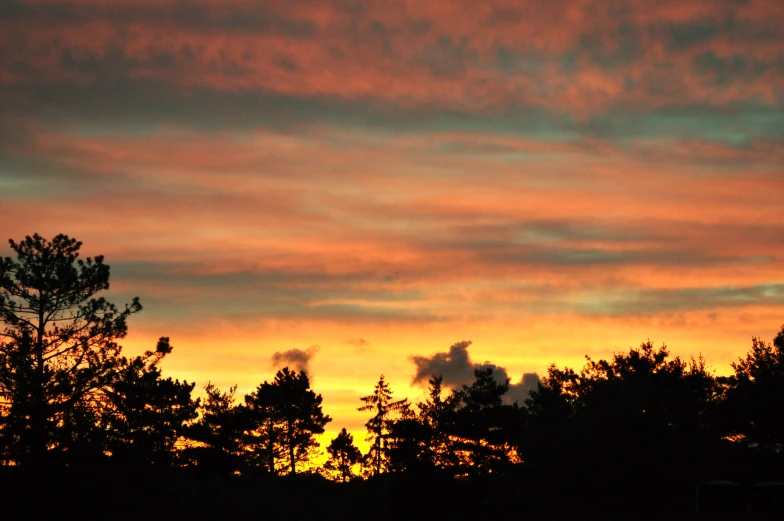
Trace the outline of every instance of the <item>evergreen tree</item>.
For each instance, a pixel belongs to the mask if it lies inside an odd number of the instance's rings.
[[[454,430],[456,399],[452,393],[444,400],[443,378],[439,375],[431,377],[429,381],[428,396],[426,400],[417,404],[419,411],[419,421],[424,427],[429,436],[425,445],[425,452],[423,456],[430,466],[444,470],[455,469],[458,464],[451,437]]]
[[[205,398],[200,404],[198,421],[190,427],[188,434],[189,438],[197,442],[196,446],[189,447],[187,451],[189,459],[198,467],[208,472],[223,473],[233,473],[242,471],[244,454],[243,435],[245,415],[243,409],[235,404],[236,385],[231,387],[228,392],[223,392],[209,381],[205,388]]]
[[[148,351],[142,356],[129,360],[123,359],[117,376],[106,391],[108,399],[108,427],[110,435],[109,449],[114,456],[134,464],[149,463],[168,466],[175,462],[175,444],[186,434],[188,426],[197,416],[199,400],[193,400],[191,394],[195,384],[163,377],[157,363],[172,350],[167,337],[161,337],[154,352]]]
[[[396,472],[406,472],[420,474],[431,474],[436,471],[454,471],[458,463],[451,436],[454,429],[454,395],[443,398],[442,377],[433,376],[429,381],[428,397],[425,402],[418,403],[419,415],[407,415],[395,421],[392,425],[389,437],[389,469]]]
[[[0,386],[7,459],[26,465],[42,464],[47,453],[66,451],[61,441],[70,437],[60,431],[75,430],[68,424],[75,419],[70,412],[76,407],[87,407],[99,402],[97,395],[115,373],[121,349],[116,341],[126,335],[128,317],[142,309],[137,297],[122,310],[97,294],[109,288],[109,268],[101,257],[79,259],[79,253],[82,243],[61,234],[49,241],[36,234],[18,243],[9,240],[17,259],[7,257],[0,260]]]
[[[389,437],[392,426],[397,417],[407,418],[412,414],[407,399],[397,400],[392,400],[393,392],[382,374],[372,394],[361,398],[365,404],[357,409],[362,412],[369,411],[375,411],[374,415],[365,424],[368,434],[366,441],[371,443],[369,451],[365,458],[365,462],[372,475],[376,476],[388,470],[389,464]]]
[[[318,446],[314,435],[324,433],[324,426],[332,420],[322,412],[322,397],[311,390],[307,374],[301,370],[299,373],[291,371],[286,367],[278,371],[273,382],[261,384],[255,393],[246,397],[246,406],[253,428],[248,439],[257,449],[257,453],[270,473],[277,473],[285,469],[291,474],[297,473],[297,463],[306,463],[314,456],[313,452]]]
[[[510,414],[508,410],[514,407],[502,405],[502,397],[509,389],[509,380],[498,382],[491,367],[474,369],[475,381],[469,386],[463,385],[461,390],[454,393],[455,416],[451,427],[456,437],[451,444],[455,453],[461,460],[461,465],[466,473],[472,476],[481,475],[500,470],[516,460],[508,435]]]
[[[344,427],[339,434],[332,440],[327,448],[329,458],[323,467],[330,473],[336,475],[337,479],[343,482],[349,482],[354,476],[353,469],[354,465],[360,463],[362,457],[360,451],[354,444],[352,436]]]
[[[72,467],[89,466],[105,463],[109,456],[108,452],[105,407],[105,396],[91,393],[74,402],[74,405],[62,413],[63,420],[61,427],[53,432],[54,437],[54,443],[60,450],[50,455],[49,464],[56,463]]]
[[[274,475],[281,473],[285,468],[283,461],[284,455],[281,442],[283,431],[280,412],[278,408],[278,393],[272,385],[265,381],[257,387],[255,391],[245,396],[245,404],[237,410],[244,428],[243,444],[248,467],[259,470],[264,473]]]
[[[271,384],[277,394],[276,405],[282,425],[281,445],[288,458],[289,472],[295,475],[298,463],[307,463],[313,455],[313,449],[319,447],[314,435],[323,433],[325,425],[331,421],[330,417],[322,413],[322,397],[311,390],[307,374],[303,371],[296,373],[286,367],[276,373],[275,379]]]

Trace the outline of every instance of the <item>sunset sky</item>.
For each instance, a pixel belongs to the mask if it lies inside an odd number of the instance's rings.
[[[586,355],[603,358],[650,340],[683,357],[702,353],[719,374],[750,348],[752,335],[770,341],[784,322],[784,5],[781,0],[640,1],[452,0],[1,0],[0,16],[0,255],[12,255],[5,239],[64,233],[84,242],[83,255],[104,255],[112,270],[111,300],[121,304],[138,295],[145,309],[131,319],[124,347],[131,354],[153,347],[158,336],[169,336],[175,351],[163,362],[164,374],[225,388],[237,383],[240,399],[286,363],[307,361],[314,389],[323,395],[325,412],[332,416],[328,437],[345,426],[361,441],[366,414],[355,410],[383,372],[398,397],[423,398],[417,371],[442,368],[458,386],[477,364],[493,363],[517,385],[525,373],[543,374],[550,363],[580,368]]]

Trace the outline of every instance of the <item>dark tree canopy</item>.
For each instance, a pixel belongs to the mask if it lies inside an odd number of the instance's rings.
[[[357,410],[370,414],[365,426],[370,447],[364,456],[345,427],[326,447],[327,461],[318,469],[319,440],[331,418],[323,412],[322,396],[312,389],[308,374],[283,368],[236,403],[237,385],[225,392],[208,382],[203,400],[192,397],[195,384],[164,376],[160,363],[172,350],[168,337],[161,337],[155,349],[133,357],[122,356],[118,341],[126,335],[128,317],[142,309],[137,298],[120,309],[100,295],[109,288],[109,268],[100,257],[80,259],[81,243],[62,234],[49,241],[37,235],[9,243],[16,256],[0,259],[0,479],[5,509],[20,506],[17,518],[54,518],[55,512],[32,514],[39,505],[92,505],[101,516],[121,511],[136,519],[161,513],[150,506],[178,486],[188,490],[170,494],[168,520],[182,514],[183,500],[219,503],[218,511],[244,495],[251,512],[274,518],[301,514],[302,501],[292,507],[292,497],[355,507],[347,519],[393,507],[395,520],[408,515],[405,489],[434,500],[426,517],[483,518],[527,511],[537,501],[545,514],[571,506],[590,505],[590,513],[616,512],[694,508],[695,490],[710,482],[699,502],[709,503],[710,486],[715,486],[715,512],[757,514],[757,508],[784,508],[784,362],[784,325],[771,343],[753,337],[751,349],[732,366],[732,376],[715,377],[702,357],[683,359],[648,341],[602,360],[589,358],[580,370],[553,365],[524,404],[506,405],[503,399],[511,387],[505,372],[489,364],[476,367],[471,384],[445,389],[443,377],[433,374],[422,400],[412,407],[407,399],[396,399],[383,374]],[[84,492],[98,487],[108,496],[122,497],[123,508],[103,508]],[[47,486],[45,500],[34,503],[21,501],[24,492]],[[188,518],[212,518],[214,513],[192,509]],[[446,516],[443,506],[457,504]],[[136,486],[133,498],[124,489]]]
[[[389,464],[389,438],[391,429],[398,416],[407,417],[411,414],[408,399],[392,400],[393,392],[382,374],[371,395],[360,398],[365,404],[357,409],[362,412],[371,411],[375,414],[365,423],[368,434],[366,441],[372,443],[368,453],[365,457],[367,465],[372,475],[376,476],[388,470]]]
[[[686,362],[677,357],[671,358],[666,346],[656,349],[650,341],[626,353],[617,353],[609,360],[593,360],[587,357],[587,363],[579,374],[569,368],[562,370],[552,367],[526,404],[528,411],[528,426],[520,440],[522,456],[531,466],[549,472],[577,461],[581,462],[579,477],[589,480],[588,472],[594,480],[615,479],[629,466],[635,467],[650,484],[669,467],[688,458],[698,461],[705,450],[720,441],[720,435],[709,425],[715,413],[716,379],[707,372],[702,358]]]
[[[733,435],[738,436],[740,440],[750,445],[778,452],[784,449],[784,393],[784,327],[783,325],[771,344],[757,338],[752,338],[752,347],[745,357],[732,364],[735,373],[726,394],[725,412],[732,421],[729,427]]]
[[[99,400],[95,395],[107,384],[115,371],[121,349],[116,341],[126,336],[128,316],[142,309],[137,297],[121,309],[98,295],[109,288],[109,268],[101,257],[81,259],[79,253],[82,243],[61,234],[49,241],[36,234],[20,242],[8,241],[17,257],[0,259],[0,373],[0,395],[7,410],[4,435],[9,458],[22,463],[39,464],[52,448],[66,450],[61,441],[72,437],[60,432],[74,429],[73,421],[81,421],[93,414],[88,410]],[[77,408],[80,412],[76,417],[72,412]]]
[[[279,412],[277,408],[277,394],[274,388],[266,381],[253,392],[245,397],[244,405],[239,410],[244,426],[243,442],[249,467],[256,469],[260,472],[274,475],[284,472],[286,466],[284,449],[282,445],[282,425]]]
[[[457,404],[454,393],[444,398],[443,379],[440,375],[429,378],[428,396],[425,401],[417,404],[419,414],[415,417],[409,417],[396,421],[391,431],[390,467],[396,471],[415,471],[421,473],[443,472],[455,476],[460,462],[459,456],[455,449],[454,423],[456,419],[455,411]]]
[[[517,407],[503,405],[502,398],[509,388],[509,380],[498,381],[491,367],[475,369],[475,381],[469,386],[464,384],[461,389],[453,394],[455,413],[452,429],[454,435],[453,448],[460,457],[462,467],[465,473],[471,476],[485,475],[491,472],[499,472],[501,467],[517,458],[509,441],[509,421],[512,411],[518,411]]]
[[[278,371],[272,383],[263,382],[254,393],[246,396],[245,412],[251,427],[248,432],[248,441],[254,445],[254,455],[260,466],[273,474],[284,471],[294,475],[297,471],[297,464],[307,464],[314,455],[313,451],[318,445],[314,435],[324,433],[324,426],[332,420],[322,412],[322,397],[311,390],[309,380],[305,372],[296,373],[286,367]]]
[[[187,457],[191,464],[206,472],[218,475],[240,472],[245,468],[244,440],[244,430],[247,426],[244,411],[235,402],[236,385],[231,387],[227,392],[223,392],[209,381],[204,390],[206,395],[200,403],[198,421],[191,425],[188,436],[196,443],[187,449]]]
[[[339,434],[332,440],[327,448],[329,458],[324,466],[327,471],[335,475],[336,479],[342,482],[349,482],[354,476],[353,467],[361,462],[362,456],[358,448],[354,444],[353,437],[344,427]]]
[[[168,338],[162,337],[159,341],[155,352],[150,351],[134,359],[121,361],[117,376],[106,391],[107,399],[107,429],[110,437],[109,452],[134,464],[172,465],[178,456],[174,445],[187,434],[190,422],[196,418],[200,401],[192,399],[191,394],[195,384],[163,377],[157,363],[172,350]]]

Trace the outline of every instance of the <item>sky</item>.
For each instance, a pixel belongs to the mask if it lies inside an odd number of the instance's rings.
[[[421,401],[428,371],[440,370],[452,387],[469,381],[474,368],[489,364],[511,379],[513,396],[522,398],[551,363],[580,369],[588,356],[602,359],[650,340],[683,357],[703,355],[719,375],[750,348],[752,335],[770,341],[784,322],[784,3],[779,0],[546,1],[542,0],[113,0],[1,0],[0,10],[0,239],[64,233],[83,242],[83,256],[103,255],[111,268],[110,299],[119,304],[139,295],[145,310],[130,319],[126,353],[152,348],[158,336],[170,336],[174,351],[163,363],[164,374],[226,389],[237,383],[239,399],[286,364],[307,370],[329,416],[328,438],[345,426],[361,441],[366,417],[355,409],[383,373],[397,396]]]

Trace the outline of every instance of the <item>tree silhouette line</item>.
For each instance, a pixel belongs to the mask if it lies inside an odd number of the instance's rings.
[[[666,483],[687,486],[720,476],[742,482],[781,478],[784,431],[784,325],[771,344],[754,337],[750,351],[732,365],[732,376],[713,376],[702,357],[684,360],[649,342],[605,360],[588,359],[581,370],[552,366],[524,403],[503,403],[510,384],[487,367],[474,370],[474,382],[455,389],[445,388],[441,375],[432,375],[424,402],[396,399],[383,374],[357,410],[369,413],[365,434],[370,449],[363,455],[345,427],[326,447],[327,461],[318,467],[314,461],[320,450],[316,438],[332,419],[322,411],[322,396],[311,389],[307,373],[281,368],[270,383],[266,381],[240,399],[235,386],[225,391],[208,382],[203,400],[192,397],[195,384],[162,376],[158,363],[173,350],[168,337],[161,337],[154,349],[133,358],[122,356],[119,342],[127,333],[127,318],[143,309],[137,297],[120,308],[99,295],[109,288],[109,269],[102,256],[80,259],[81,243],[61,233],[49,241],[37,235],[9,243],[16,256],[0,259],[0,459],[6,467],[35,470],[113,465],[124,468],[187,469],[204,476],[244,476],[319,475],[341,483],[396,477],[436,482],[464,480],[475,483],[509,480],[525,485],[528,492],[546,494],[549,487],[579,495],[614,490],[633,500]]]

